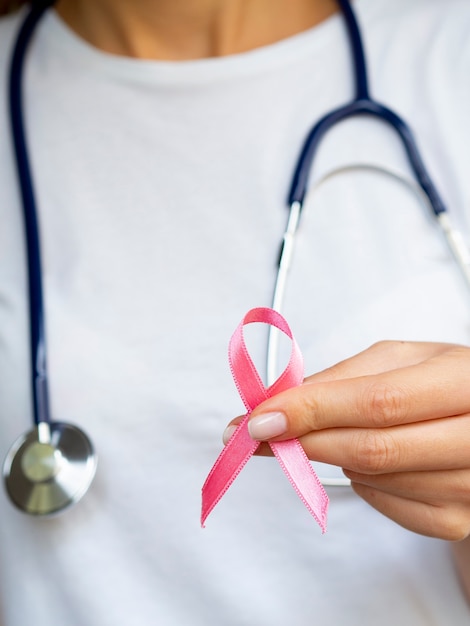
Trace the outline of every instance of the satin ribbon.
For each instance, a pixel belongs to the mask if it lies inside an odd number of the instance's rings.
[[[265,400],[282,391],[301,384],[303,380],[303,359],[299,348],[285,319],[277,312],[268,308],[255,308],[248,312],[233,334],[229,346],[229,361],[233,377],[238,390],[248,412],[215,462],[202,488],[202,504],[201,523],[203,527],[208,516],[236,478],[261,443],[252,439],[248,432],[248,418],[253,409]],[[328,505],[328,497],[301,445],[296,438],[285,441],[269,444],[274,454],[298,495],[320,526],[325,533]],[[243,336],[243,326],[255,322],[260,322],[270,324],[285,333],[292,340],[292,346],[290,360],[285,370],[269,388],[265,387],[248,353]]]

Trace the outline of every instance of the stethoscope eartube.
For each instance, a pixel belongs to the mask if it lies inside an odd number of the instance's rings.
[[[48,384],[39,229],[35,197],[24,127],[22,88],[24,61],[28,45],[38,22],[46,9],[54,3],[49,0],[42,0],[35,3],[21,26],[14,48],[11,63],[9,89],[11,123],[13,142],[22,201],[27,249],[29,310],[30,314],[30,345],[34,428],[18,438],[8,452],[3,467],[3,477],[7,493],[14,504],[22,511],[33,515],[44,516],[55,514],[67,508],[81,499],[88,489],[96,472],[97,456],[87,435],[76,426],[51,420],[48,396]]]

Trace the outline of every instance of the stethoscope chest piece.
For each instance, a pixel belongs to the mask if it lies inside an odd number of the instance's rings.
[[[7,492],[13,503],[21,510],[32,515],[45,516],[57,513],[77,502],[87,491],[96,472],[97,458],[92,445],[86,434],[74,425],[59,422],[41,423],[32,430],[20,436],[9,450],[3,466],[3,475]]]

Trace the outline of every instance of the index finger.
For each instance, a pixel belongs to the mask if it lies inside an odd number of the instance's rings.
[[[312,431],[338,427],[381,428],[460,414],[468,411],[470,407],[470,349],[460,346],[452,346],[444,352],[417,364],[371,375],[320,382],[307,381],[299,387],[285,391],[263,402],[251,414],[249,424],[250,435],[257,440],[282,440],[301,436]]]
[[[306,378],[305,382],[328,382],[334,380],[377,374],[399,368],[417,364],[443,353],[456,346],[452,344],[431,342],[419,342],[387,340],[375,343],[363,351]]]

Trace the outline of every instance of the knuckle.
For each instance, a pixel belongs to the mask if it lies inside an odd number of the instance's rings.
[[[312,393],[304,396],[303,400],[302,409],[299,413],[301,417],[301,422],[300,427],[302,432],[306,432],[320,430],[323,426],[322,413],[321,408],[322,404],[320,395],[318,393]]]
[[[362,397],[362,403],[361,410],[364,416],[373,426],[380,427],[391,425],[395,425],[401,423],[408,413],[407,400],[407,396],[403,389],[395,385],[381,382],[372,384],[366,388]]]
[[[441,510],[441,513],[439,521],[439,530],[436,534],[440,538],[448,541],[457,542],[464,540],[470,535],[470,510],[460,507],[457,509],[454,508]]]
[[[321,373],[323,381],[333,381],[343,378],[341,363],[337,363],[332,365],[325,369]]]
[[[470,471],[465,469],[463,470],[455,469],[457,470],[452,470],[451,474],[452,480],[447,486],[447,492],[454,502],[457,502],[470,508]],[[470,518],[470,510],[469,512],[469,520]]]
[[[387,355],[391,359],[395,358],[394,357],[402,355],[404,350],[406,350],[411,344],[410,342],[397,340],[381,340],[371,345],[369,349],[371,351],[377,352],[381,355]]]
[[[395,350],[397,346],[401,345],[405,342],[393,340],[380,340],[371,345],[370,349],[373,350],[383,351],[386,350]]]
[[[363,430],[357,432],[356,436],[355,457],[357,470],[362,473],[369,474],[378,474],[393,471],[399,464],[399,450],[390,434],[384,431]]]

